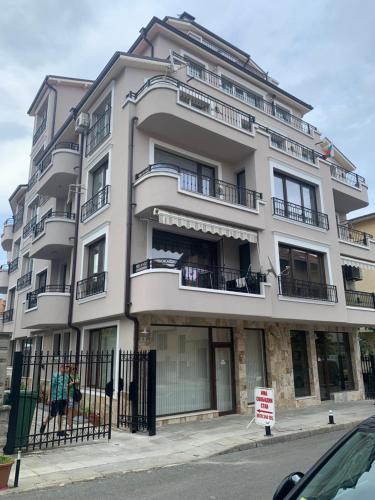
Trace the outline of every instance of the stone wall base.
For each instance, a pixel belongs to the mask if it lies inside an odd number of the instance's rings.
[[[334,402],[341,402],[356,401],[361,400],[363,399],[361,391],[355,390],[353,391],[346,391],[334,393],[332,394]]]
[[[3,449],[6,443],[8,427],[9,415],[11,407],[7,405],[4,405],[0,406],[0,455],[3,453]]]
[[[219,412],[216,410],[208,410],[208,411],[189,413],[176,415],[172,415],[164,417],[158,417],[156,420],[156,427],[159,428],[166,425],[173,424],[187,423],[201,421],[205,421],[210,420],[219,416]]]

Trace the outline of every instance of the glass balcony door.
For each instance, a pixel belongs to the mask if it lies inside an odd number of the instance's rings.
[[[216,403],[216,409],[222,414],[234,412],[234,408],[235,404],[234,399],[234,390],[233,359],[233,354],[232,331],[228,328],[212,328],[212,344],[214,371],[214,391]]]

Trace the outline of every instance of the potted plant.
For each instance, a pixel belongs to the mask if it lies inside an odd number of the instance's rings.
[[[13,465],[14,461],[12,457],[4,455],[0,455],[0,491],[8,488],[8,481],[12,465]]]

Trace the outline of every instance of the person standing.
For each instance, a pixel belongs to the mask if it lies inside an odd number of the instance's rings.
[[[68,387],[70,378],[69,373],[70,369],[70,365],[61,365],[58,371],[52,375],[50,397],[50,411],[48,417],[42,424],[40,428],[40,434],[43,434],[50,421],[58,416],[58,429],[57,436],[66,436],[66,432],[62,428],[62,417],[66,414],[68,395]]]
[[[74,416],[78,414],[79,407],[82,396],[80,389],[80,377],[77,371],[77,366],[73,365],[70,369],[68,389],[68,397],[69,395],[68,403],[67,418],[67,422],[71,430],[73,426],[73,420]]]

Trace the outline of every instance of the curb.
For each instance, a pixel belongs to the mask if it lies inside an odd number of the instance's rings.
[[[224,455],[240,451],[243,451],[255,448],[291,441],[326,433],[343,430],[349,430],[360,424],[364,419],[353,421],[348,423],[328,425],[311,430],[302,431],[298,431],[290,433],[287,430],[285,435],[276,435],[247,443],[232,446],[218,453],[211,455],[211,457]]]

